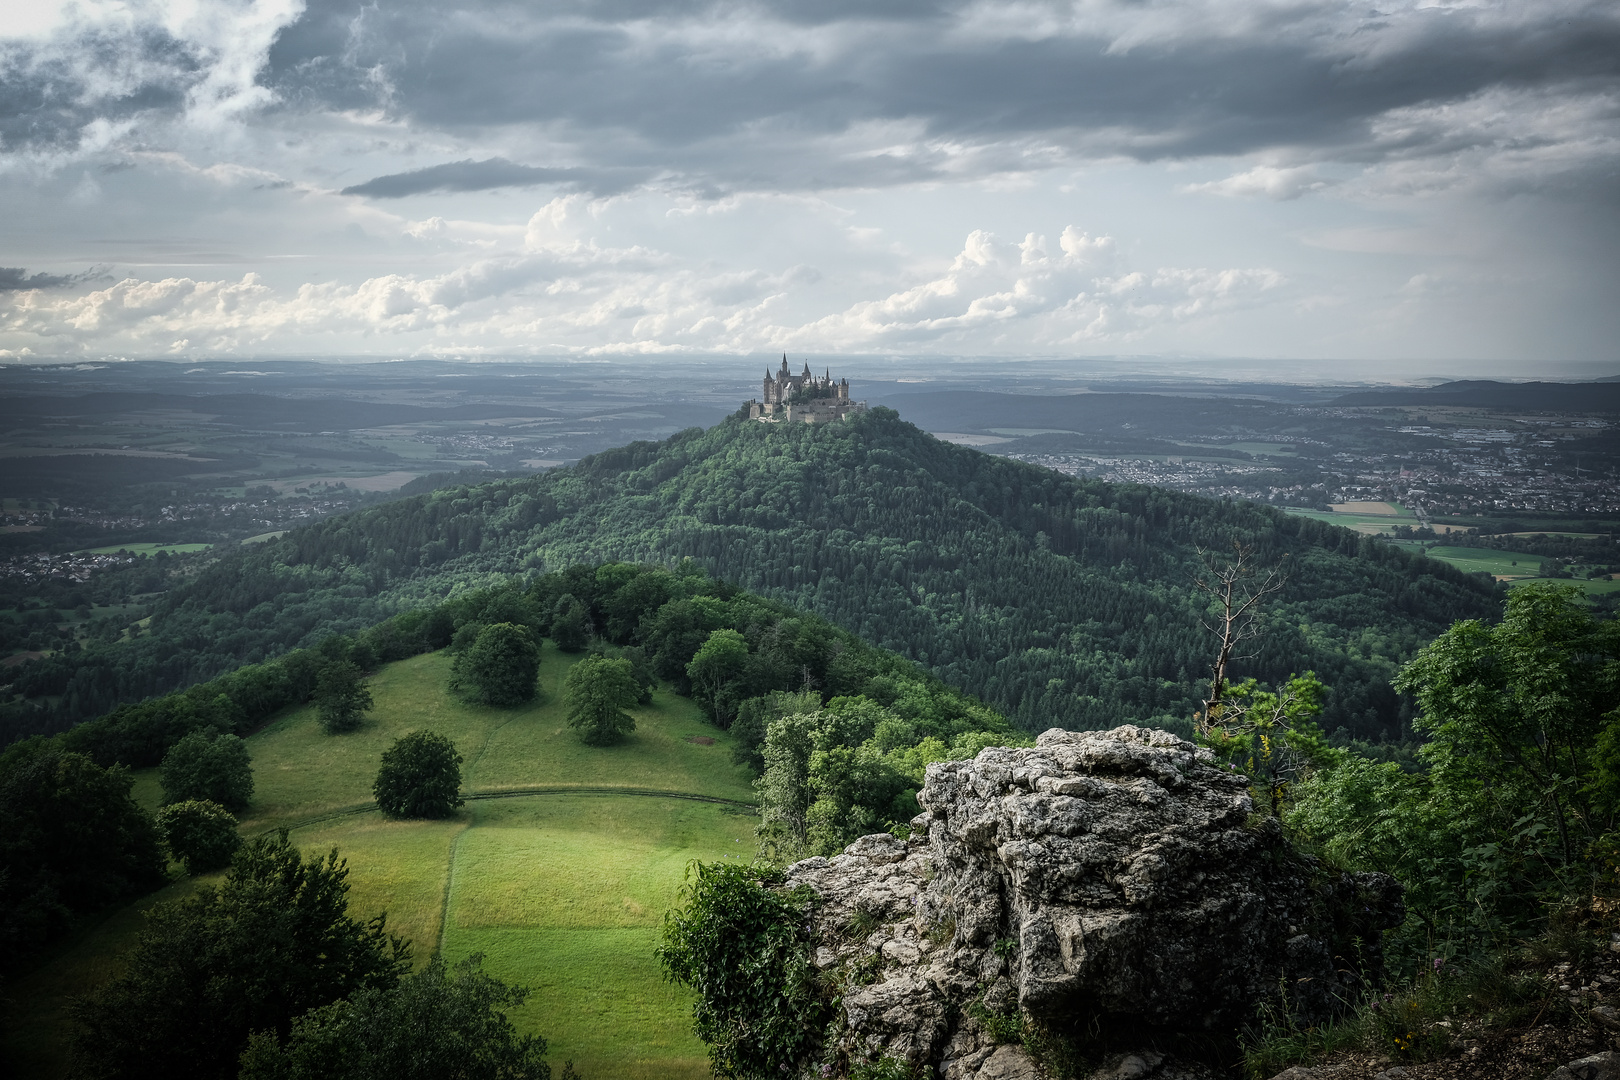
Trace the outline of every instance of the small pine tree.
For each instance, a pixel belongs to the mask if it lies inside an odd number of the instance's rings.
[[[465,803],[459,794],[462,757],[448,738],[435,732],[419,731],[403,736],[384,752],[373,790],[379,807],[386,815],[396,818],[444,818]]]
[[[618,742],[635,730],[635,720],[624,710],[638,701],[641,688],[635,678],[631,661],[624,659],[613,659],[603,656],[587,656],[570,668],[565,684],[568,707],[568,724],[581,731],[586,745],[603,746]]]
[[[352,661],[342,660],[329,663],[322,668],[317,677],[315,700],[322,729],[329,734],[352,732],[360,727],[364,713],[375,704],[360,667]]]
[[[189,800],[162,807],[156,815],[156,822],[172,855],[185,865],[188,874],[193,875],[221,869],[228,865],[241,842],[237,829],[237,820],[222,805],[206,800]]]

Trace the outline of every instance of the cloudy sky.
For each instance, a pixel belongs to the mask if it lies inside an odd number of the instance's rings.
[[[1333,359],[1423,370],[1531,375],[1620,369],[1620,5],[1610,0],[963,0],[465,0],[0,0],[0,357],[298,355],[761,354],[1133,355]]]

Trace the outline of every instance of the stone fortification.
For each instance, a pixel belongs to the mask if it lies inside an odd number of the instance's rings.
[[[1208,751],[1161,731],[1128,726],[1105,732],[1047,731],[1033,748],[987,748],[976,759],[930,765],[909,842],[884,834],[862,838],[837,857],[808,859],[789,868],[787,886],[807,885],[821,897],[814,916],[815,966],[844,988],[829,1038],[841,1072],[880,1057],[898,1058],[949,1080],[1035,1078],[1037,1065],[1009,1032],[1032,1030],[1129,1034],[1135,1056],[1108,1062],[1102,1075],[1201,1076],[1198,1067],[1165,1055],[1176,1033],[1228,1031],[1285,987],[1291,1008],[1306,1015],[1326,1013],[1377,965],[1379,931],[1400,923],[1400,886],[1385,875],[1330,875],[1292,849],[1275,823],[1254,813],[1245,778],[1215,765]],[[1362,942],[1359,956],[1347,958],[1352,938]]]

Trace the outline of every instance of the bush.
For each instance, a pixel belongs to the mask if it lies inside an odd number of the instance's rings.
[[[448,737],[429,731],[419,731],[403,736],[384,752],[373,790],[379,807],[386,815],[396,818],[444,818],[465,803],[459,794],[462,757]]]
[[[694,1034],[708,1045],[713,1073],[720,1078],[748,1078],[799,1074],[799,1066],[815,1047],[815,1034],[824,1028],[827,1010],[817,996],[806,915],[814,897],[807,888],[785,892],[770,887],[781,884],[781,874],[749,867],[699,863],[682,892],[683,906],[666,914],[662,943],[656,951],[667,977],[695,991]]]
[[[349,998],[310,1012],[295,1022],[284,1045],[268,1032],[256,1033],[243,1057],[240,1080],[435,1080],[452,1077],[464,1080],[549,1080],[552,1071],[544,1059],[546,1039],[534,1035],[520,1036],[501,1010],[522,1004],[529,991],[507,985],[481,971],[482,955],[474,954],[448,970],[443,957],[434,957],[425,968],[389,987],[363,987]]]
[[[539,650],[527,628],[513,623],[494,623],[479,630],[471,644],[457,652],[452,665],[452,687],[463,692],[469,698],[484,704],[507,707],[520,705],[534,698],[539,664]]]
[[[241,842],[237,829],[237,820],[219,804],[210,801],[190,800],[162,807],[155,818],[171,855],[186,866],[188,874],[195,875],[220,869],[228,865]]]
[[[637,681],[630,660],[589,655],[577,662],[569,671],[565,684],[568,706],[568,724],[582,732],[583,741],[590,746],[604,746],[616,743],[635,730],[635,721],[624,709],[639,702],[641,688]]]
[[[210,732],[194,732],[175,743],[163,758],[160,779],[164,805],[193,800],[213,801],[233,813],[240,813],[250,802],[254,788],[249,752],[245,742],[235,735],[217,735]]]
[[[241,1055],[252,1031],[288,1031],[294,1018],[368,986],[389,987],[409,966],[409,945],[387,933],[382,915],[363,924],[347,915],[347,867],[336,854],[306,862],[284,832],[246,842],[220,888],[204,887],[186,899],[157,904],[151,909],[123,975],[89,999],[73,1005],[75,1073],[126,1080],[235,1080]]]
[[[361,724],[364,713],[372,707],[374,702],[360,666],[348,659],[329,663],[321,668],[316,684],[315,699],[322,728],[328,735],[355,731]]]

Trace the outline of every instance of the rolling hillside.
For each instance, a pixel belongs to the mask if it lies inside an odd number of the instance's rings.
[[[754,817],[748,772],[732,762],[730,737],[707,722],[694,702],[659,689],[650,705],[633,710],[638,729],[624,745],[586,748],[564,724],[561,685],[573,661],[547,646],[541,668],[541,697],[533,706],[504,711],[466,704],[445,693],[450,657],[439,651],[389,665],[371,681],[377,704],[362,731],[336,738],[321,734],[313,706],[294,709],[249,739],[257,790],[241,828],[247,835],[283,827],[306,853],[338,849],[351,866],[350,911],[365,917],[386,909],[391,929],[412,939],[418,964],[439,950],[451,961],[481,951],[491,974],[532,988],[530,999],[511,1015],[521,1030],[545,1035],[556,1067],[569,1058],[592,1080],[706,1076],[705,1048],[690,1034],[688,995],[664,982],[652,952],[663,914],[674,902],[689,861],[752,857]],[[7,987],[15,1006],[5,1042],[18,1075],[49,1077],[63,1074],[66,1000],[108,979],[139,927],[139,909],[193,888],[185,881],[116,913],[65,947],[53,960]],[[450,736],[463,754],[465,808],[446,821],[388,821],[370,806],[370,788],[381,752],[400,734],[427,728]],[[159,801],[155,769],[137,776],[136,795],[151,808]]]
[[[539,477],[440,491],[326,521],[224,557],[165,599],[141,639],[70,659],[31,665],[17,685],[29,695],[60,695],[54,727],[293,648],[499,576],[612,558],[670,563],[691,557],[716,576],[824,615],[873,642],[900,652],[1003,711],[1025,729],[1107,727],[1134,719],[1184,724],[1200,697],[1212,646],[1200,623],[1204,605],[1191,586],[1198,550],[1253,545],[1263,562],[1288,567],[1289,585],[1272,612],[1270,632],[1239,673],[1272,680],[1312,668],[1333,688],[1323,726],[1373,738],[1401,733],[1407,716],[1388,683],[1396,665],[1458,618],[1495,616],[1501,596],[1493,582],[1343,530],[1255,506],[1074,478],[938,441],[884,408],[850,422],[818,427],[736,421],[596,455]]]

